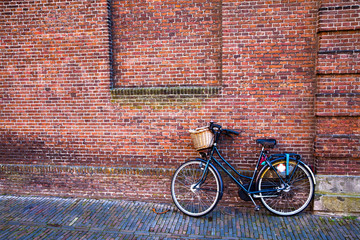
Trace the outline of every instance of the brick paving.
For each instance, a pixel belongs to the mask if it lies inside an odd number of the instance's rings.
[[[198,218],[192,218],[182,214],[169,204],[163,204],[127,201],[121,200],[103,200],[45,197],[30,197],[0,196],[0,239],[145,239],[360,239],[360,219],[351,217],[340,217],[320,216],[309,213],[305,213],[292,217],[281,217],[270,214],[264,208],[257,213],[252,209],[245,209],[218,207],[211,213],[204,217]],[[163,214],[157,214],[153,212],[153,207],[158,212],[170,210]]]

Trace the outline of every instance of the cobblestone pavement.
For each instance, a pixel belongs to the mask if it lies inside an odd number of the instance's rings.
[[[62,198],[50,197],[30,197],[0,196],[0,239],[360,239],[360,219],[352,217],[334,217],[314,215],[310,213],[305,213],[292,217],[279,217],[269,213],[264,209],[258,212],[251,209],[245,209],[217,207],[213,212],[204,217],[198,218],[189,217],[179,212],[172,205],[116,200],[105,200]],[[169,211],[162,214],[155,214],[153,208],[158,212]]]

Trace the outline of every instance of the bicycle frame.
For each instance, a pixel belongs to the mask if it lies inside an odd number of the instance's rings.
[[[256,139],[256,143],[262,146],[259,156],[254,169],[248,173],[242,171],[241,166],[237,169],[223,157],[218,144],[221,136],[226,136],[239,135],[240,133],[234,130],[228,129],[224,129],[221,125],[210,122],[209,128],[201,128],[191,132],[195,147],[202,157],[183,163],[175,172],[171,184],[171,194],[175,204],[182,212],[190,216],[199,217],[211,212],[222,197],[224,193],[224,183],[221,175],[227,174],[238,187],[238,193],[240,198],[245,201],[251,201],[255,206],[256,211],[260,210],[260,206],[256,203],[254,199],[259,198],[266,209],[275,214],[282,216],[291,216],[299,213],[308,207],[314,195],[314,191],[316,182],[314,175],[309,166],[302,162],[300,154],[292,153],[268,154],[267,150],[275,147],[277,142],[276,139]],[[214,135],[210,135],[209,130]],[[208,149],[205,153],[203,149]]]
[[[193,187],[197,187],[200,183],[201,184],[206,180],[207,170],[211,160],[215,162],[237,185],[249,195],[252,195],[259,193],[272,192],[276,191],[274,190],[276,189],[266,189],[259,191],[250,191],[254,183],[255,185],[255,179],[262,157],[265,156],[264,146],[262,149],[255,168],[252,174],[252,178],[241,174],[229,163],[222,157],[219,151],[216,146],[217,145],[215,142],[211,150],[210,155],[208,159],[201,180]],[[237,176],[245,178],[251,181],[249,185],[247,190],[243,184],[232,175],[223,165],[223,164],[214,157],[214,153],[216,153],[221,160],[233,171],[235,172]],[[287,184],[279,175],[275,169],[275,171],[277,175],[284,185],[284,187],[275,190],[278,191],[284,190],[286,188]],[[267,160],[266,159],[266,163],[273,168],[274,168],[271,163]],[[253,201],[252,197],[249,198]]]

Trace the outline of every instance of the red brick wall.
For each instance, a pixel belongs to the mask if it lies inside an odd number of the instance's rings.
[[[173,169],[186,160],[197,156],[191,145],[188,130],[206,124],[211,120],[219,122],[228,128],[243,131],[235,140],[227,139],[223,142],[223,153],[239,168],[249,169],[254,166],[258,147],[255,143],[256,138],[275,137],[280,144],[274,152],[296,152],[302,154],[305,161],[314,166],[315,156],[319,172],[326,174],[348,174],[347,170],[339,167],[350,159],[358,159],[356,141],[358,133],[358,100],[357,52],[343,52],[338,56],[320,51],[354,50],[359,47],[357,30],[342,31],[340,35],[322,23],[322,14],[331,20],[331,9],[324,10],[318,1],[234,1],[228,0],[198,1],[63,1],[0,1],[1,42],[0,159],[0,192],[5,193],[124,198],[161,201],[170,200],[169,185]],[[342,74],[333,74],[343,59],[344,54],[349,57],[345,59],[348,64]],[[225,201],[237,202],[236,188],[230,187]],[[327,151],[333,137],[337,139],[337,151]],[[334,169],[325,166],[329,158],[335,163]],[[353,164],[352,174],[358,174],[359,165]]]
[[[103,124],[111,120],[110,115],[106,113],[109,106],[109,41],[107,1],[0,1],[1,19],[1,119],[1,161],[5,163],[44,164],[100,164],[100,159],[111,155],[105,140],[109,129]]]
[[[360,11],[360,7],[357,1],[323,1],[319,10],[318,33],[318,44],[317,81],[316,104],[315,112],[317,117],[317,126],[315,144],[315,154],[317,158],[317,170],[319,174],[354,175],[358,175],[360,171],[359,145],[360,101],[360,71],[359,67],[360,51],[360,27],[359,23]]]
[[[313,141],[314,133],[313,102],[315,53],[316,43],[315,39],[316,27],[316,1],[276,1],[272,2],[256,1],[223,1],[223,86],[227,101],[235,103],[223,117],[233,119],[235,126],[245,131],[236,146],[249,165],[254,165],[254,152],[258,150],[254,142],[255,138],[274,137],[279,140],[279,151],[299,152],[303,154],[305,161],[312,162]]]
[[[216,85],[220,82],[221,68],[221,0],[173,1],[142,1],[113,1],[113,14],[114,26],[113,33],[114,39],[115,85],[121,87],[147,86],[210,85]]]

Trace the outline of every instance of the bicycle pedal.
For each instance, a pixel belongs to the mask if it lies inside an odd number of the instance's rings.
[[[255,211],[259,211],[260,210],[260,206],[258,205],[255,206]]]

